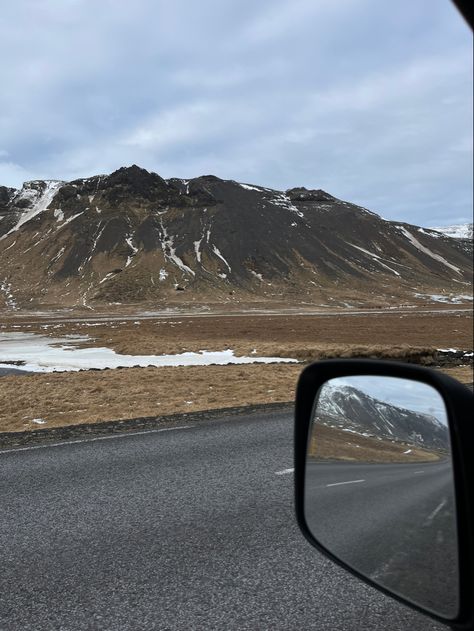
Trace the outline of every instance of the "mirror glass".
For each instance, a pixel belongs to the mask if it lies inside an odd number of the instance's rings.
[[[305,515],[308,526],[316,540],[336,557],[376,583],[411,602],[447,619],[457,616],[459,586],[454,483],[446,408],[441,395],[430,385],[399,378],[366,375],[331,379],[322,386],[316,396],[308,442],[305,483]]]

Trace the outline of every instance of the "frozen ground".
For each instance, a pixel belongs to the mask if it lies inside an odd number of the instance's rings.
[[[87,336],[73,335],[53,338],[34,333],[0,333],[0,368],[12,368],[12,363],[24,370],[35,372],[77,371],[80,370],[146,366],[188,366],[265,363],[288,363],[297,362],[296,359],[279,357],[235,356],[233,350],[189,352],[167,355],[132,355],[118,354],[113,350],[105,347],[89,348],[79,348],[80,342],[90,342],[91,338]]]

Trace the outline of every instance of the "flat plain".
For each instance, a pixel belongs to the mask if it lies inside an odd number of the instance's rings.
[[[298,376],[305,364],[313,360],[330,357],[366,357],[402,360],[440,369],[466,383],[473,383],[472,368],[466,360],[440,361],[439,349],[458,349],[472,353],[473,343],[472,310],[464,308],[441,308],[435,309],[370,310],[366,312],[336,311],[323,314],[263,312],[194,314],[190,311],[158,316],[128,313],[102,314],[67,314],[61,313],[12,315],[1,319],[0,332],[29,332],[55,336],[75,334],[87,335],[91,338],[80,346],[106,346],[121,354],[144,355],[174,354],[189,351],[232,349],[238,355],[278,356],[299,359],[299,364],[266,364],[128,368],[4,376],[0,378],[0,432],[26,431],[43,427],[54,427],[149,416],[157,416],[249,405],[293,401]]]

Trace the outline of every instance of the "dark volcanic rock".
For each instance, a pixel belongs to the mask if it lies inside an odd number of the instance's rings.
[[[0,187],[0,266],[16,302],[23,304],[52,302],[85,305],[92,302],[167,301],[183,289],[188,300],[297,300],[322,303],[335,299],[342,305],[347,299],[400,301],[402,296],[453,291],[464,295],[472,274],[471,243],[431,233],[412,225],[386,221],[370,211],[338,199],[321,189],[292,188],[285,192],[206,175],[188,180],[175,178],[168,180],[135,165],[107,174],[67,182],[27,182],[20,191]]]

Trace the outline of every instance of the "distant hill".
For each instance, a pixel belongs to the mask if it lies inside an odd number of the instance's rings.
[[[409,224],[384,220],[369,210],[336,198],[324,191],[295,188],[283,191],[223,179],[210,175],[189,179],[166,179],[133,165],[107,174],[73,181],[35,181],[25,183],[20,190],[0,186],[0,308],[24,308],[45,305],[65,306],[122,303],[161,305],[176,303],[274,302],[337,305],[383,305],[411,301],[418,295],[470,292],[472,272],[472,243]]]
[[[326,385],[318,402],[318,415],[324,423],[338,427],[346,431],[379,438],[405,442],[419,446],[438,449],[449,449],[448,427],[432,416],[420,413],[384,402],[372,397],[358,389],[348,385],[335,386]]]

